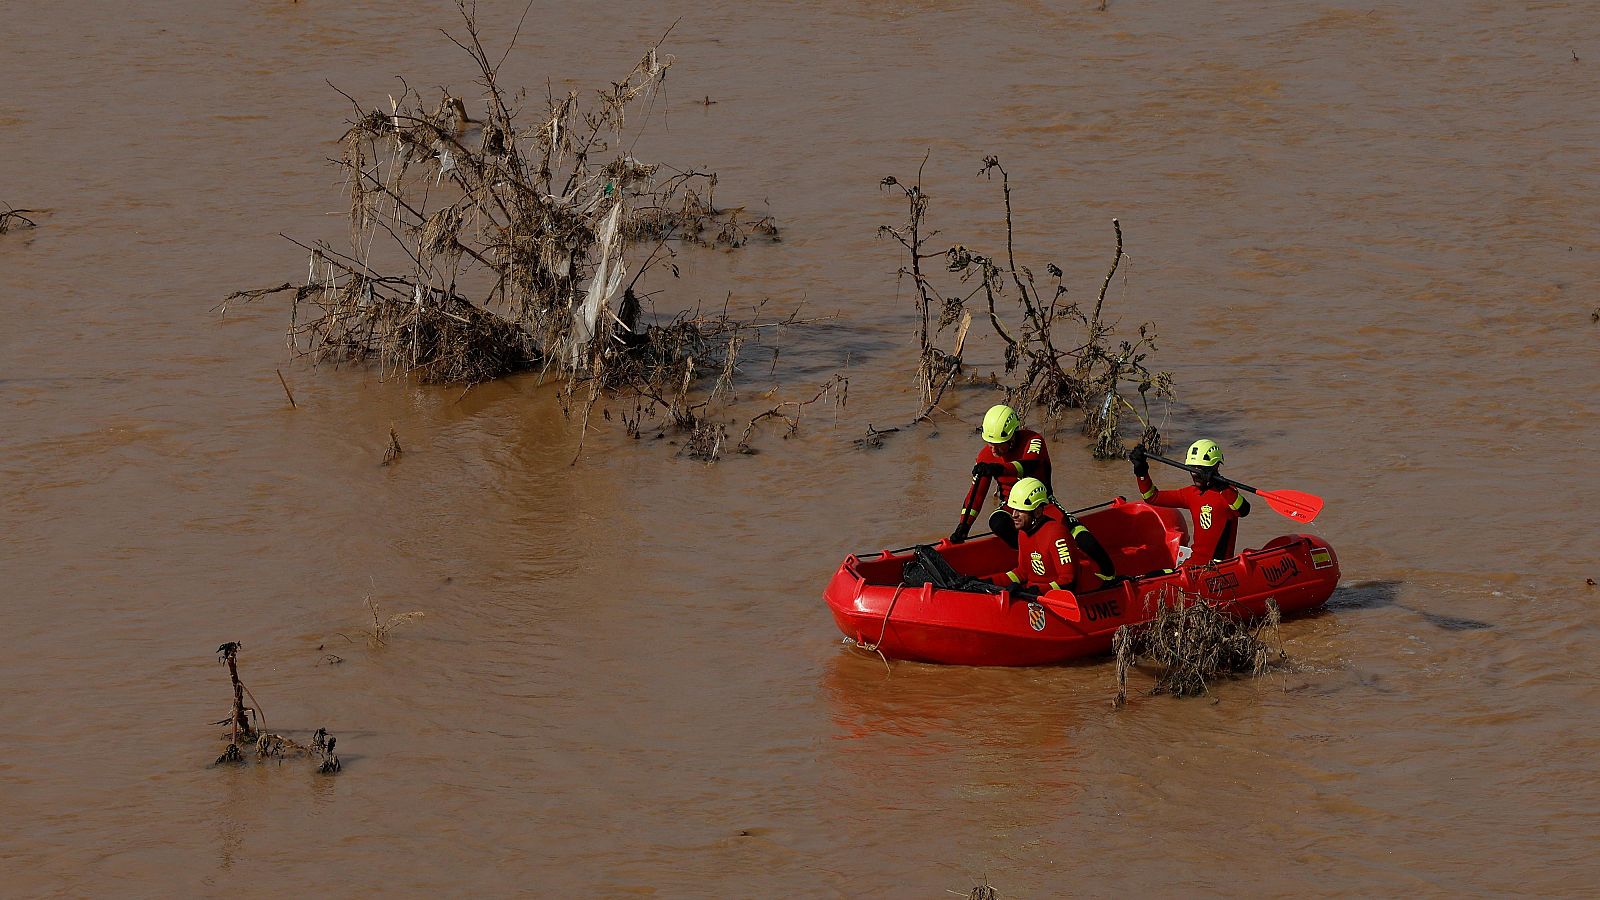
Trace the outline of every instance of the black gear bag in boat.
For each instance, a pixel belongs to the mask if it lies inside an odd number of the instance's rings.
[[[959,572],[930,545],[917,545],[913,548],[913,558],[904,565],[901,583],[908,587],[919,587],[929,585],[942,589],[981,593],[1000,593],[1004,588]]]

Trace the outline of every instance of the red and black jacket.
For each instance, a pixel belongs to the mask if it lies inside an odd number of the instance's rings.
[[[998,505],[1003,506],[1014,483],[1025,476],[1039,479],[1053,495],[1050,460],[1043,438],[1031,430],[1019,429],[1003,451],[996,453],[991,445],[985,443],[976,455],[976,464],[1001,464],[1007,468],[1006,474],[993,477],[986,475],[974,475],[963,505],[960,523],[969,526],[981,512],[992,480]]]
[[[1053,504],[1046,504],[1031,527],[1018,531],[1018,562],[1016,568],[992,578],[994,582],[1005,586],[1026,585],[1043,591],[1065,589],[1084,594],[1099,589],[1115,577],[1111,558],[1085,526]]]
[[[1143,499],[1151,505],[1189,510],[1193,525],[1193,533],[1191,562],[1204,563],[1228,558],[1234,555],[1238,520],[1249,513],[1249,504],[1235,488],[1223,482],[1219,488],[1202,489],[1193,485],[1171,490],[1158,490],[1148,476],[1135,476]]]

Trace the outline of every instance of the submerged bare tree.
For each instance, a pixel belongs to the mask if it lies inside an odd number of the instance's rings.
[[[1112,219],[1116,249],[1091,310],[1069,300],[1062,269],[1051,262],[1044,267],[1051,281],[1041,290],[1032,270],[1015,259],[1012,199],[1009,175],[995,156],[986,157],[980,176],[1000,175],[1004,202],[1006,242],[1003,259],[958,244],[942,250],[928,250],[928,241],[939,232],[927,230],[928,199],[919,170],[915,183],[908,185],[889,175],[881,185],[899,189],[908,201],[908,216],[904,226],[881,226],[880,233],[896,239],[911,259],[898,273],[913,282],[920,321],[918,382],[924,407],[918,418],[928,415],[963,368],[962,356],[976,304],[1004,345],[1007,401],[1015,406],[1039,408],[1048,420],[1060,421],[1069,410],[1081,410],[1081,429],[1092,438],[1094,455],[1104,458],[1122,456],[1121,417],[1130,411],[1141,424],[1139,440],[1159,452],[1162,436],[1152,420],[1150,398],[1172,398],[1172,378],[1169,372],[1153,372],[1145,365],[1157,337],[1153,323],[1140,324],[1137,338],[1117,340],[1115,323],[1105,319],[1105,297],[1124,257],[1120,221]],[[942,293],[922,265],[925,260],[942,258],[946,272],[956,274],[961,292]],[[950,352],[933,346],[934,335],[951,325],[956,326]]]
[[[430,383],[474,383],[533,369],[562,378],[565,408],[588,413],[604,391],[633,389],[650,401],[639,409],[667,413],[674,423],[691,428],[698,420],[689,403],[669,400],[709,377],[730,378],[747,325],[723,315],[681,314],[665,324],[646,324],[641,317],[640,278],[655,268],[677,272],[669,242],[736,248],[756,238],[778,240],[778,229],[770,217],[752,221],[715,203],[716,173],[678,169],[633,158],[626,129],[633,118],[645,119],[674,59],[652,44],[628,74],[586,100],[577,91],[531,103],[524,92],[509,93],[498,81],[499,64],[485,51],[471,7],[458,2],[466,35],[449,39],[473,59],[480,96],[470,103],[447,92],[433,103],[408,86],[383,109],[366,109],[347,95],[356,110],[337,160],[349,193],[350,249],[340,251],[325,242],[299,243],[310,254],[305,281],[233,294],[224,303],[292,290],[290,349],[317,362],[362,361]],[[529,106],[543,106],[530,122],[518,120]]]

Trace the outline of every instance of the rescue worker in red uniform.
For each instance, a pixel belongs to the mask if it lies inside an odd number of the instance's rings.
[[[989,529],[1013,547],[1017,546],[1016,532],[1003,506],[1018,479],[1031,477],[1041,481],[1053,496],[1050,459],[1042,437],[1033,431],[1022,428],[1016,412],[1008,405],[995,405],[988,410],[983,421],[982,434],[985,445],[977,454],[970,487],[963,503],[960,522],[948,539],[953,543],[961,543],[967,539],[972,525],[982,509],[992,480],[998,507],[989,519]]]
[[[1206,563],[1234,556],[1238,519],[1249,514],[1250,506],[1243,496],[1233,487],[1220,479],[1219,470],[1224,455],[1215,441],[1200,438],[1189,447],[1184,461],[1193,478],[1193,485],[1173,490],[1158,490],[1150,479],[1148,462],[1142,445],[1134,447],[1129,456],[1143,499],[1152,505],[1188,510],[1192,521],[1192,551],[1187,564]]]
[[[1007,511],[1018,537],[1018,562],[1016,568],[989,578],[992,582],[1010,588],[1041,593],[1051,590],[1066,589],[1083,594],[1105,587],[1118,580],[1110,557],[1088,529],[1053,502],[1044,483],[1036,478],[1020,478],[1012,488],[1006,504]]]

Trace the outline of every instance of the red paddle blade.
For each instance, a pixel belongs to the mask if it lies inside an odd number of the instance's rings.
[[[1286,490],[1257,491],[1258,496],[1262,497],[1272,509],[1285,516],[1300,522],[1311,523],[1321,511],[1324,505],[1322,498],[1303,492],[1285,489]]]

